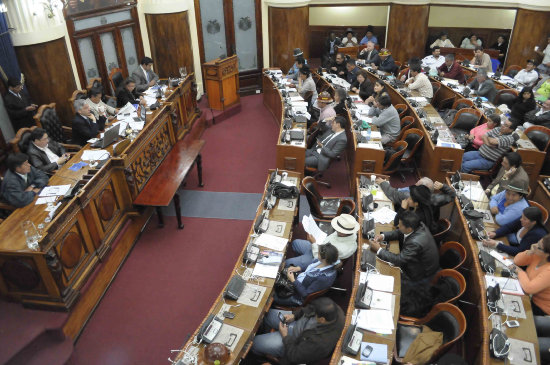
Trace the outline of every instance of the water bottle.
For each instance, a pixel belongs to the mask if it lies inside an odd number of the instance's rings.
[[[26,239],[26,243],[28,248],[34,251],[38,251],[39,250],[39,246],[38,241],[39,241],[41,237],[36,228],[34,224],[34,223],[29,220],[27,220],[20,224],[22,228]]]
[[[370,124],[367,123],[367,141],[370,141],[371,139],[371,128]]]

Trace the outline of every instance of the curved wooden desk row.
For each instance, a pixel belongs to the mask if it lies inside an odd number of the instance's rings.
[[[80,181],[83,186],[76,196],[62,204],[51,222],[46,224],[46,205],[30,204],[13,212],[0,226],[0,292],[4,297],[21,302],[27,306],[66,310],[73,306],[81,291],[100,262],[104,263],[110,250],[117,253],[108,257],[116,257],[118,268],[130,250],[131,245],[112,245],[129,220],[143,225],[146,221],[133,206],[132,202],[175,143],[184,136],[200,113],[197,107],[194,75],[190,74],[179,86],[170,89],[162,106],[147,117],[147,123],[134,141],[130,143],[98,170],[85,168],[75,171],[69,169],[74,163],[79,162],[84,151],[91,148],[88,144],[54,174],[49,181],[50,185],[75,184]],[[24,220],[30,220],[37,226],[44,224],[39,252],[27,248],[26,241],[21,225]],[[105,291],[115,272],[102,277],[101,293]],[[113,145],[107,149],[113,156]],[[138,229],[132,242],[137,238]]]
[[[474,56],[474,49],[457,48],[445,47],[441,47],[440,49],[441,55],[454,54],[456,58],[456,56],[460,56],[464,58],[465,59],[471,60]],[[498,58],[499,52],[499,50],[493,49],[484,49],[484,52],[488,54],[492,58]]]
[[[361,231],[358,232],[359,243],[357,252],[355,258],[355,267],[352,291],[350,296],[350,300],[346,314],[346,318],[345,327],[337,344],[330,362],[331,365],[339,365],[342,356],[354,357],[343,352],[343,349],[346,333],[352,323],[352,317],[355,309],[355,299],[360,283],[360,279],[362,248],[364,244],[368,244],[367,240],[362,237]],[[401,284],[401,274],[400,269],[396,267],[392,267],[387,263],[377,259],[376,262],[376,268],[380,274],[394,276],[394,309],[393,317],[395,329],[397,327],[397,322],[399,318],[400,306]],[[386,344],[388,347],[388,359],[390,364],[393,355],[396,339],[396,330],[394,329],[391,335],[384,335],[360,329],[359,330],[363,335],[362,342]],[[359,179],[362,174],[370,178],[371,174],[364,174],[360,173],[354,184],[357,188],[356,193],[358,220],[361,228],[365,218],[361,205],[362,201],[363,191],[359,187]],[[376,224],[375,233],[393,230],[393,224]],[[394,253],[399,253],[399,246],[398,241],[390,241],[390,251]],[[354,358],[360,361],[361,353],[359,352]],[[384,193],[379,189],[375,199]],[[376,175],[384,178],[389,179],[389,176],[380,175]]]
[[[471,236],[466,219],[461,212],[462,210],[459,202],[456,198],[454,203],[442,208],[442,216],[448,216],[452,223],[453,230],[449,233],[450,239],[459,242],[466,248],[467,258],[461,270],[467,281],[467,289],[461,300],[461,308],[468,319],[467,331],[464,337],[467,359],[468,363],[477,364],[500,364],[504,362],[491,358],[489,350],[489,335],[492,329],[492,322],[489,318],[490,313],[487,304],[485,274],[481,267],[478,256],[479,248],[475,239]],[[509,328],[503,326],[504,331],[509,338],[511,338],[533,343],[536,353],[537,363],[540,363],[538,348],[538,342],[531,309],[530,299],[528,295],[516,297],[522,302],[526,315],[526,319],[517,318],[521,325],[516,328]],[[479,175],[461,174],[463,181],[479,182]],[[475,209],[487,209],[489,200],[485,197],[482,202],[474,202]],[[495,223],[485,223],[486,230],[494,230],[499,226]],[[502,315],[501,319],[503,323],[506,319],[506,315]],[[501,269],[497,269],[496,275],[500,276]],[[449,178],[446,184],[450,184]],[[507,242],[504,237],[503,241]]]
[[[235,273],[243,274],[245,270],[243,259],[247,246],[251,243],[254,226],[253,224],[244,243],[243,248],[232,271],[226,283],[202,322],[182,348],[180,353],[174,361],[180,361],[186,353],[198,354],[198,364],[205,364],[204,353],[205,343],[198,345],[194,343],[196,335],[209,314],[217,315],[226,310],[235,313],[235,317],[231,319],[224,319],[224,325],[232,326],[243,331],[241,336],[231,353],[229,359],[225,364],[236,364],[245,356],[249,350],[256,332],[262,321],[264,315],[269,309],[272,302],[274,279],[264,278],[259,278],[259,280],[249,279],[249,283],[264,287],[265,291],[257,307],[242,304],[237,307],[237,301],[222,298],[225,288]],[[292,236],[293,223],[298,213],[298,200],[296,202],[293,210],[278,209],[279,198],[273,209],[269,211],[269,221],[285,222],[283,238],[290,240]],[[300,189],[301,181],[299,173],[288,171],[288,177],[296,179],[296,186]],[[263,213],[263,202],[266,196],[265,188],[256,213],[256,218]],[[266,183],[266,190],[271,176],[269,172]],[[233,306],[223,310],[225,304]],[[252,270],[256,264],[247,265]]]
[[[532,145],[532,148],[521,147],[517,146],[514,150],[520,154],[522,158],[522,165],[530,178],[530,188],[534,191],[536,187],[538,177],[544,163],[546,156],[545,152]],[[453,98],[457,100],[465,97],[453,89],[441,82],[436,81],[432,79],[432,82],[437,82],[440,86],[438,98],[439,100],[443,100]],[[482,114],[482,118],[479,123],[481,124],[487,122],[487,117],[483,109],[474,105],[474,109],[478,110]],[[521,139],[528,142],[529,138],[525,134],[521,134]],[[505,88],[510,89],[507,85],[502,84]],[[460,162],[457,170],[460,170],[461,160]]]
[[[532,199],[539,203],[543,206],[548,210],[550,210],[550,191],[549,187],[544,184],[545,179],[550,179],[550,176],[541,175],[537,180],[536,185]],[[550,219],[548,219],[545,224],[545,226],[550,233]]]

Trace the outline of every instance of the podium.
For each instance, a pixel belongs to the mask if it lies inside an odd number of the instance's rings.
[[[240,103],[239,86],[239,81],[238,60],[236,55],[221,59],[216,59],[203,64],[203,73],[205,81],[205,89],[208,96],[209,107],[216,110],[224,110],[227,108]]]

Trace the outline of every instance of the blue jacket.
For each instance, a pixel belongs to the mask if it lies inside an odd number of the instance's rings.
[[[300,297],[301,300],[305,299],[308,295],[313,293],[319,291],[330,288],[336,279],[337,273],[333,267],[323,272],[323,274],[314,277],[306,274],[305,278],[301,282],[295,279],[294,284],[296,291],[295,297]],[[314,263],[318,261],[316,260]]]
[[[504,208],[503,212],[499,212],[495,217],[495,220],[498,225],[505,225],[511,223],[520,218],[524,209],[529,206],[525,198],[515,203]],[[492,197],[489,204],[490,208],[497,207],[501,202],[505,200],[506,189]]]
[[[500,243],[497,245],[497,249],[506,253],[514,256],[521,252],[528,250],[530,246],[540,240],[544,236],[548,233],[544,227],[540,226],[535,226],[525,234],[518,246],[507,245]],[[500,227],[495,231],[496,237],[500,237],[511,234],[515,235],[521,229],[521,225],[520,218],[516,220]]]

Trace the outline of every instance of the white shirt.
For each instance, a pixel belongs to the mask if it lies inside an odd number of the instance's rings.
[[[429,48],[433,48],[435,46],[443,47],[448,48],[456,48],[448,38],[443,41],[440,39],[438,39],[431,44]]]
[[[514,78],[517,81],[522,84],[526,86],[532,87],[536,82],[537,81],[539,76],[537,72],[534,69],[530,71],[525,70],[527,69],[523,69],[518,72]]]
[[[347,36],[342,39],[342,45],[345,47],[349,47],[354,46],[358,44],[356,37],[352,37],[352,38],[348,40]]]
[[[33,143],[35,147],[44,152],[45,152],[48,158],[51,163],[57,163],[57,161],[59,158],[59,156],[58,156],[46,146],[45,148],[40,147]]]
[[[18,94],[14,92],[11,90],[8,91],[17,97],[21,99],[21,98],[20,94]]]
[[[145,77],[147,81],[147,83],[149,82],[149,78],[147,70],[146,70],[140,65],[141,68],[145,75]]]
[[[441,55],[436,59],[433,55],[429,55],[422,59],[422,66],[424,67],[428,66],[432,69],[440,67],[444,62],[445,64],[445,57],[441,56]]]
[[[23,179],[25,182],[26,184],[27,180],[27,174],[24,175],[16,172],[16,174],[23,178]]]
[[[330,243],[337,248],[338,252],[338,259],[345,259],[353,255],[357,249],[357,234],[355,233],[349,236],[340,237],[337,232],[333,232],[332,234],[326,237],[322,244]],[[317,258],[318,253],[319,245],[318,243],[312,243],[312,254],[314,258]]]
[[[542,64],[545,64],[550,63],[550,45],[549,43],[545,49],[544,48],[543,54],[544,52],[544,57],[542,61]]]
[[[414,231],[408,234],[404,234],[404,237],[403,242],[411,235]],[[378,256],[379,252],[383,249],[382,247],[378,249],[376,253]],[[384,240],[385,238],[384,234],[383,233],[382,236],[384,236]],[[389,244],[388,242],[387,244]]]

